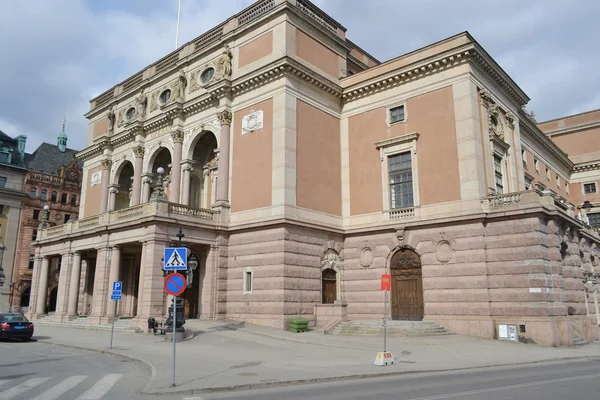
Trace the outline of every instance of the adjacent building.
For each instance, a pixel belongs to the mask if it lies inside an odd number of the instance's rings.
[[[14,271],[11,281],[13,283],[12,310],[27,312],[29,304],[31,288],[31,279],[34,263],[35,249],[30,245],[36,240],[39,226],[43,221],[45,215],[48,219],[46,224],[50,227],[64,224],[78,218],[83,163],[75,158],[76,151],[67,147],[67,136],[64,125],[57,138],[57,143],[53,144],[44,142],[31,154],[26,155],[27,172],[25,176],[24,191],[26,195],[23,201],[22,209],[18,232],[17,252],[14,265]],[[46,312],[53,313],[56,308],[58,273],[60,265],[56,263],[50,267],[48,290],[48,302]]]
[[[379,288],[382,274],[392,274],[390,319],[431,320],[457,333],[496,339],[500,323],[517,325],[521,339],[545,345],[572,345],[575,338],[597,339],[600,312],[596,306],[599,267],[598,234],[587,221],[585,205],[573,194],[578,162],[523,109],[530,99],[469,33],[462,33],[382,63],[348,39],[344,27],[307,0],[261,0],[90,101],[88,146],[76,156],[84,162],[79,220],[54,226],[42,225],[35,246],[29,315],[33,319],[46,315],[54,265],[59,265],[55,321],[86,317],[88,324],[106,324],[112,316],[111,288],[114,281],[123,281],[123,297],[116,313],[145,329],[147,317],[163,318],[169,303],[163,288],[163,249],[181,239],[199,262],[184,298],[186,318],[226,318],[281,328],[291,316],[306,316],[314,325],[330,328],[345,319],[380,319],[383,296]]]
[[[0,130],[0,284],[0,312],[8,312],[10,308],[12,285],[10,278],[13,273],[13,265],[16,252],[18,228],[21,212],[22,202],[25,195],[23,191],[24,178],[27,171],[25,163],[25,153],[26,137],[22,135],[12,138]]]

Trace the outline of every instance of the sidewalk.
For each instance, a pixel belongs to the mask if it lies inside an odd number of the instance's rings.
[[[110,332],[43,326],[36,326],[35,337],[40,341],[112,353],[143,361],[152,368],[152,378],[143,393],[148,394],[191,394],[212,391],[258,388],[296,383],[308,383],[339,379],[352,379],[415,372],[438,371],[529,363],[573,358],[600,357],[600,343],[572,348],[549,348],[523,344],[456,336],[388,338],[388,349],[396,359],[396,365],[381,367],[372,365],[377,352],[382,350],[382,337],[349,337],[326,335],[317,332],[295,333],[233,322],[192,320],[186,323],[186,328],[196,331],[195,338],[177,344],[176,365],[176,387],[170,387],[172,379],[172,343],[164,341],[164,336],[158,336],[115,331],[113,342],[113,349],[109,351]]]

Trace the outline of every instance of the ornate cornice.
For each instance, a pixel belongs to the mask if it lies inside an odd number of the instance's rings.
[[[391,146],[416,140],[419,138],[420,134],[416,132],[410,133],[395,137],[383,140],[375,143],[377,149]]]
[[[110,170],[112,166],[113,162],[111,160],[107,159],[103,159],[101,162],[102,167],[105,169]]]
[[[596,170],[600,170],[600,162],[598,161],[593,161],[595,162],[591,162],[574,165],[573,170],[575,172],[582,172]]]
[[[84,149],[75,155],[77,159],[79,159],[84,162],[88,160],[103,154],[104,150],[111,148],[110,137],[104,136],[95,140],[92,145]]]
[[[472,48],[468,49],[463,46],[451,53],[432,59],[423,60],[385,74],[371,80],[358,83],[345,89],[342,96],[346,101],[350,101],[401,85],[441,71],[446,70],[465,63],[471,58],[474,53]]]

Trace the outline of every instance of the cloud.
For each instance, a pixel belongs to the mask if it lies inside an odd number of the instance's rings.
[[[165,55],[174,49],[178,0],[63,0],[57,1],[29,0],[25,6],[16,2],[0,1],[0,91],[0,129],[13,136],[24,134],[28,136],[28,151],[32,151],[43,141],[54,143],[61,127],[62,115],[66,114],[70,148],[84,148],[87,135],[87,121],[82,115],[89,110],[89,100]],[[392,58],[463,31],[468,30],[532,99],[529,108],[534,110],[539,120],[547,119],[600,107],[600,69],[594,67],[600,59],[597,42],[600,32],[595,16],[600,15],[600,1],[573,0],[567,3],[557,0],[499,0],[495,1],[463,0],[424,0],[408,4],[394,0],[373,0],[367,4],[362,0],[312,0],[348,29],[348,38],[382,61]],[[252,0],[182,0],[182,15],[179,45],[200,35],[251,4]]]

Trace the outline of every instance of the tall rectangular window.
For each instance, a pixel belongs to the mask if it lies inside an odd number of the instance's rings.
[[[244,271],[244,294],[248,294],[252,293],[253,283],[253,274],[251,270],[248,270]]]
[[[526,175],[525,180],[525,190],[530,190],[533,182],[531,178],[528,178]]]
[[[496,191],[499,195],[500,194],[504,193],[503,186],[502,162],[502,158],[496,155],[494,155],[494,169],[495,175]]]
[[[411,153],[409,152],[389,156],[389,174],[390,196],[390,208],[392,209],[408,207],[412,207],[414,204]]]
[[[34,210],[33,213],[33,219],[35,220],[39,220],[40,210]]]
[[[66,224],[71,218],[70,214],[65,214],[64,217],[64,223]]]
[[[34,255],[30,255],[28,267],[28,270],[33,270],[34,268],[35,257]]]
[[[6,186],[7,178],[5,177],[0,177],[0,188],[4,188]]]
[[[405,117],[404,106],[399,106],[390,109],[390,123],[394,123],[404,121]]]
[[[6,153],[2,152],[1,154],[0,152],[0,162],[8,163],[10,158],[8,153]]]

